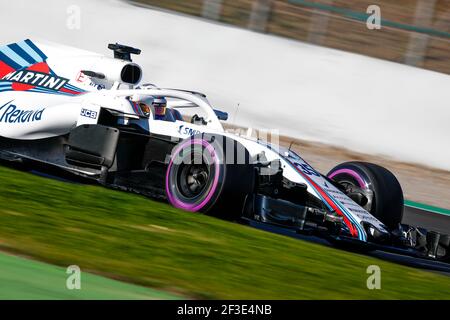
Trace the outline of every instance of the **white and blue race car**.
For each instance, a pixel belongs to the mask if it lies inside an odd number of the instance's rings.
[[[0,47],[0,158],[3,162],[26,169],[40,170],[85,181],[97,182],[109,187],[130,191],[166,200],[174,206],[188,211],[201,212],[230,220],[257,221],[325,237],[334,243],[355,246],[366,249],[382,249],[425,258],[449,261],[449,236],[401,224],[403,211],[403,195],[401,187],[394,175],[386,169],[374,164],[359,162],[348,162],[339,165],[325,175],[318,172],[292,150],[265,141],[252,139],[226,132],[221,122],[227,120],[227,114],[214,109],[203,94],[190,91],[160,88],[153,85],[141,85],[142,68],[131,60],[131,54],[139,54],[141,50],[117,44],[108,45],[115,52],[113,58],[73,48],[25,40]]]

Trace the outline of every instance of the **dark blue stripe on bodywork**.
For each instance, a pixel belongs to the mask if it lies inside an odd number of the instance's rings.
[[[34,44],[31,40],[27,39],[26,41],[25,39],[25,43],[29,45],[42,59],[44,62],[47,58],[47,56]]]
[[[36,61],[22,49],[19,45],[15,44],[11,44],[7,46],[16,53],[25,60],[31,65],[32,65],[38,62]]]
[[[4,62],[9,66],[15,70],[18,70],[22,68],[23,67],[11,59],[2,52],[0,52],[0,60]],[[1,51],[1,47],[0,49]]]

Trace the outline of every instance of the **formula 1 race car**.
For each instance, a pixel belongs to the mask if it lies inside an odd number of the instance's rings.
[[[295,230],[300,233],[319,235],[336,244],[398,252],[423,258],[450,261],[449,235],[401,224],[403,211],[403,195],[401,187],[394,175],[386,169],[374,164],[359,162],[351,162],[340,164],[325,175],[318,172],[292,150],[266,141],[251,139],[225,131],[221,122],[227,120],[227,114],[213,108],[203,94],[191,91],[160,88],[153,85],[140,85],[143,70],[131,59],[131,54],[139,54],[141,50],[117,44],[108,45],[115,54],[113,58],[73,48],[24,40],[0,48],[0,158],[3,162],[100,183],[105,186],[140,193],[154,198],[165,199],[174,206],[188,211],[201,212],[225,219],[243,221],[256,221]]]

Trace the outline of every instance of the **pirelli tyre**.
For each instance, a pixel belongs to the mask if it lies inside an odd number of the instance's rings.
[[[255,177],[254,169],[248,151],[240,143],[225,136],[207,133],[196,135],[182,142],[174,148],[167,168],[165,185],[167,198],[170,204],[181,209],[194,212],[202,212],[225,219],[233,220],[241,216],[246,196],[254,191]]]
[[[387,169],[372,163],[360,162],[346,162],[335,167],[326,175],[331,179],[338,183],[348,191],[353,185],[363,191],[362,194],[366,192],[372,195],[372,199],[368,201],[367,197],[361,197],[362,203],[358,203],[367,210],[374,216],[386,225],[389,229],[395,229],[402,220],[404,204],[403,192],[399,182],[393,174]]]

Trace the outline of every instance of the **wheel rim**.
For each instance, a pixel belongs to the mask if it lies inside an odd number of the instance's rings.
[[[177,176],[177,184],[180,190],[184,197],[189,198],[195,198],[202,194],[207,186],[210,175],[210,168],[205,164],[185,164],[181,166]]]
[[[366,182],[366,180],[354,171],[347,169],[342,169],[334,172],[328,176],[330,178],[342,185],[346,190],[347,195],[351,189],[355,188],[361,190],[361,192],[367,199],[367,203],[363,204],[358,203],[355,199],[352,199],[356,202],[362,207],[369,212],[373,211],[372,210],[373,200],[373,191],[370,187],[370,184]],[[369,196],[368,192],[372,192],[372,196]]]
[[[190,211],[199,211],[208,208],[218,187],[221,174],[219,159],[213,146],[207,141],[200,139],[193,139],[183,144],[176,149],[169,164],[166,176],[166,192],[169,202],[176,207]]]

